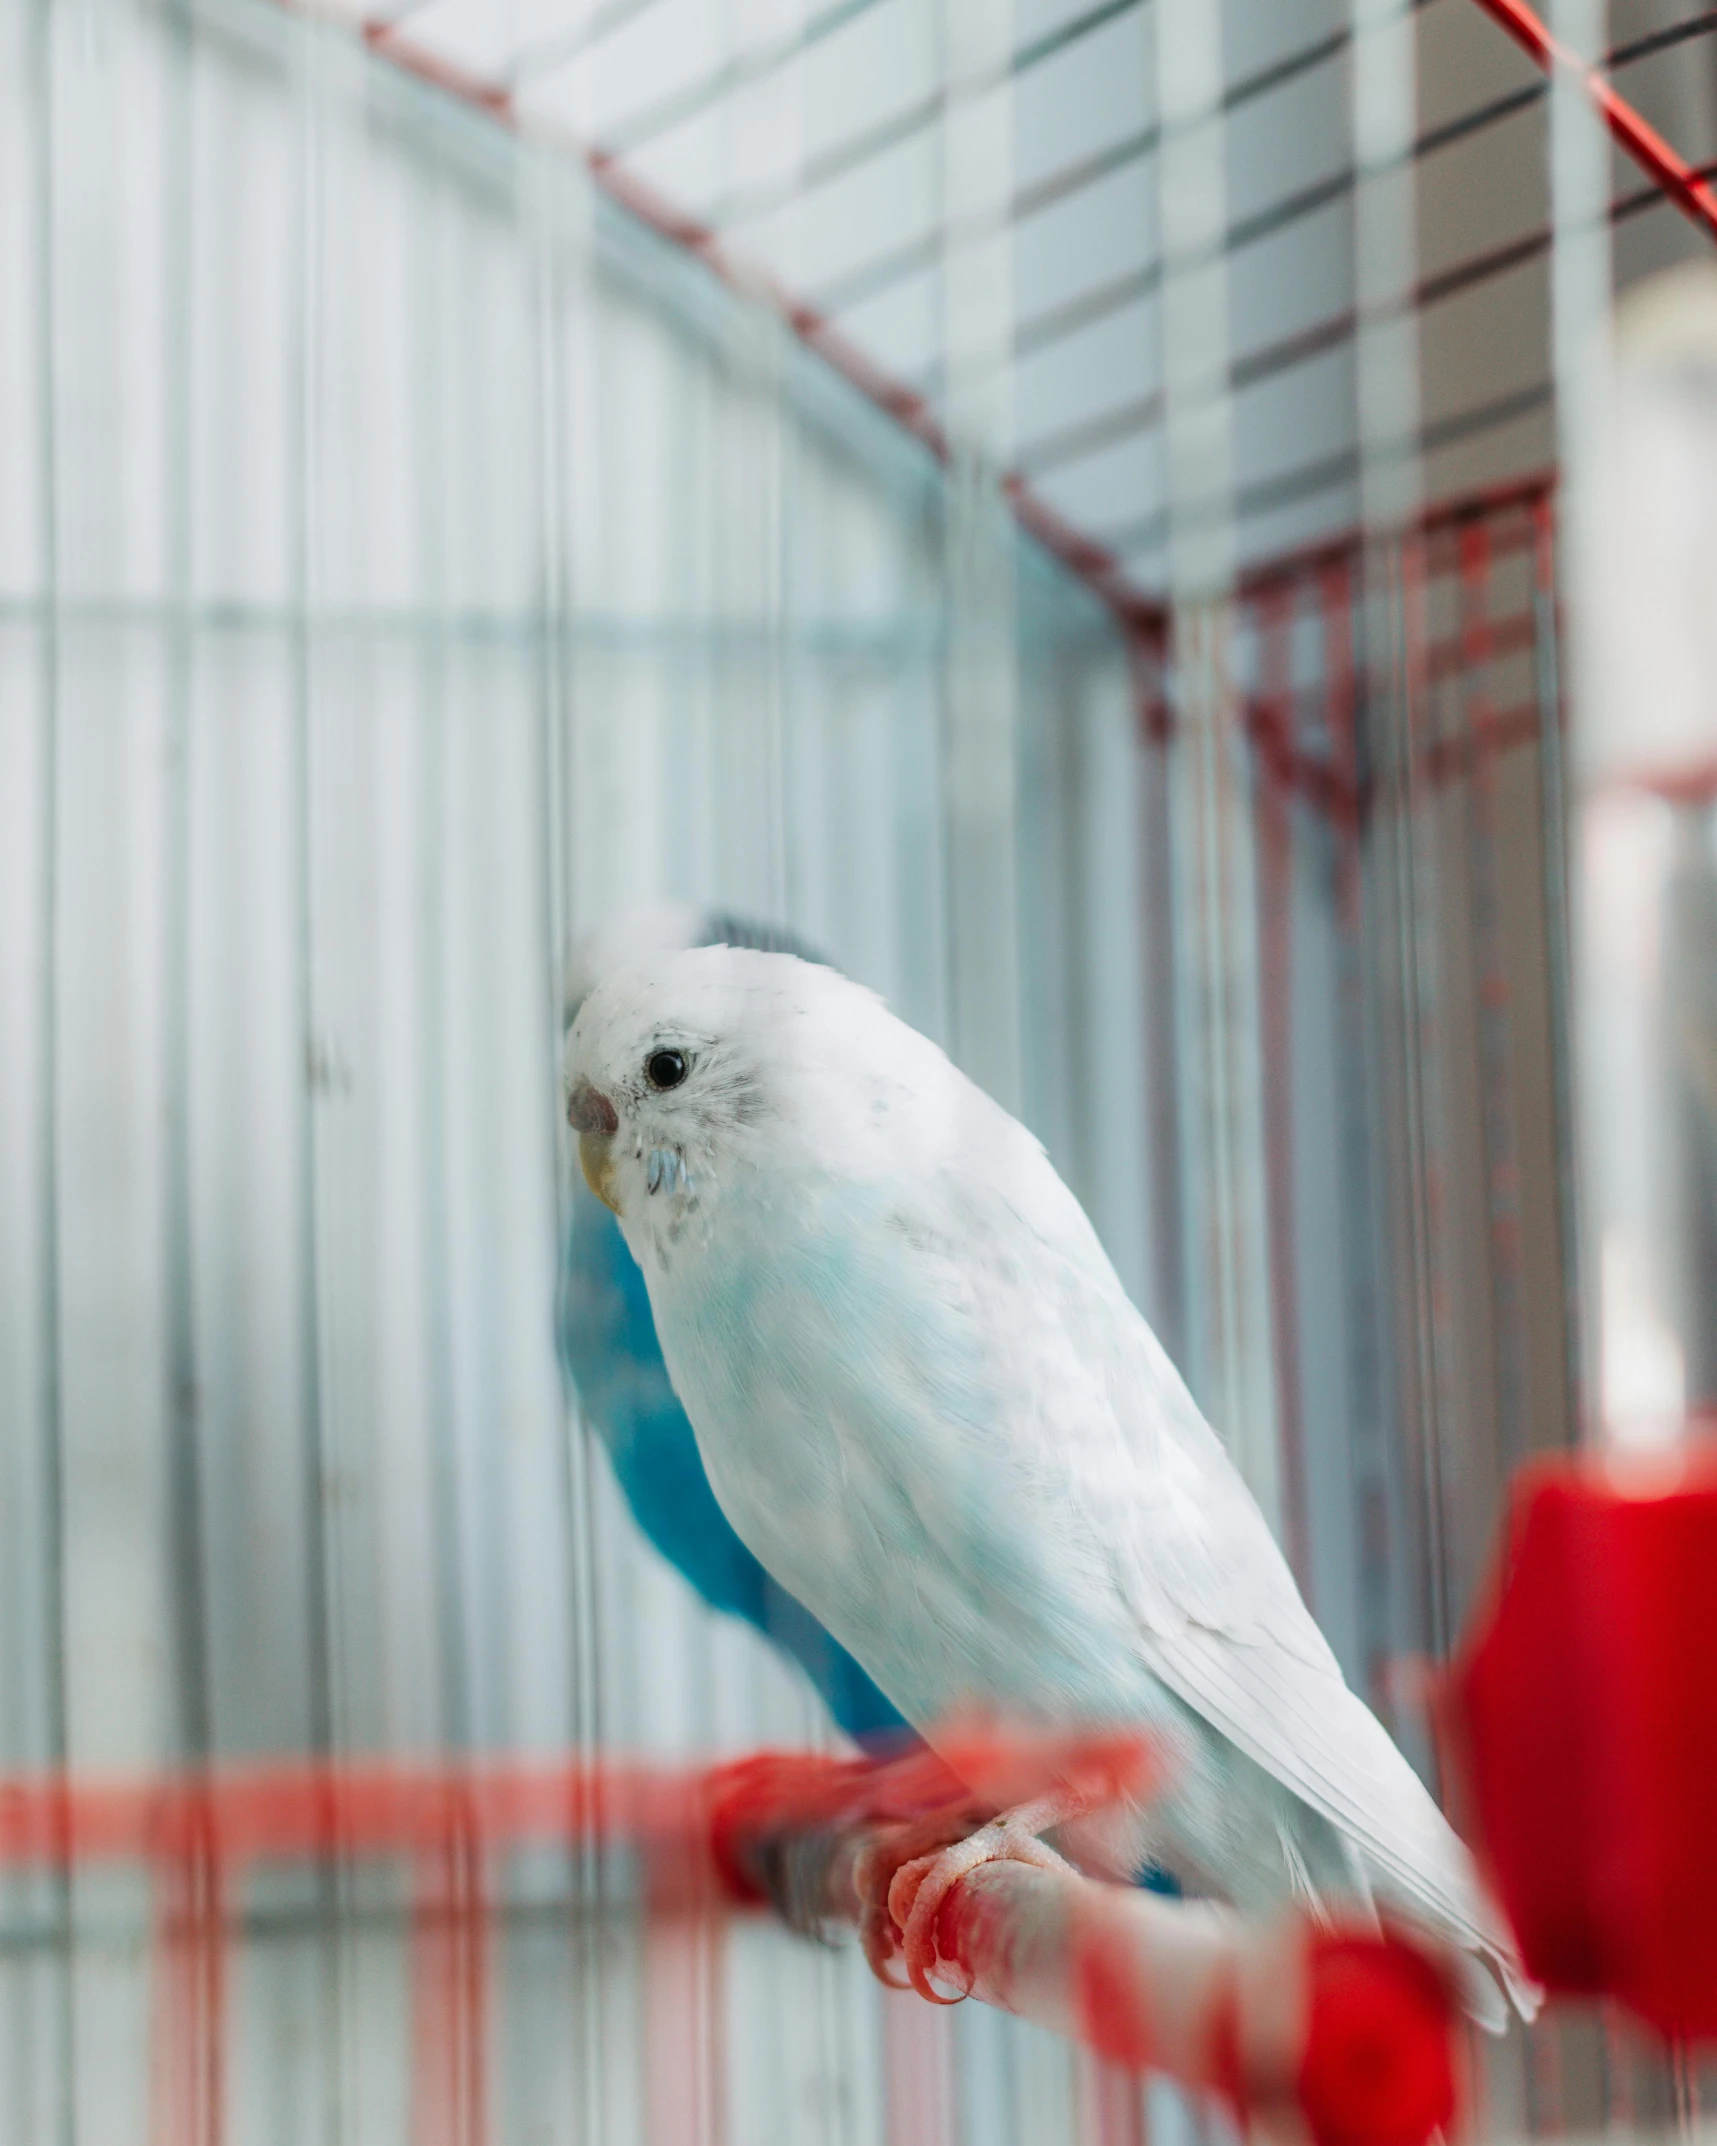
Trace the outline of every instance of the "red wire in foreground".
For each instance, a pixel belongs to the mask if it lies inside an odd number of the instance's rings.
[[[1616,142],[1646,171],[1683,212],[1717,241],[1717,196],[1710,185],[1670,146],[1599,70],[1584,61],[1556,40],[1526,0],[1477,0],[1477,4],[1549,74],[1559,68],[1579,78]]]
[[[417,1872],[412,1930],[412,2094],[414,2146],[471,2146],[485,2136],[492,1863],[524,1845],[626,1845],[638,1858],[646,1960],[697,1919],[760,1899],[787,1863],[819,1873],[810,1912],[825,1923],[856,1918],[856,1859],[880,1831],[943,1814],[1011,1806],[1049,1781],[1098,1784],[1106,1795],[1149,1795],[1153,1754],[1136,1739],[1022,1740],[997,1734],[951,1738],[942,1758],[922,1749],[890,1763],[771,1753],[700,1773],[608,1764],[287,1764],[103,1784],[53,1775],[0,1777],[0,1868],[58,1869],[119,1861],[144,1864],[157,1885],[157,2138],[174,2146],[223,2146],[233,1908],[255,1863],[409,1857]],[[1449,1998],[1438,1969],[1395,1938],[1320,1930],[1298,1913],[1261,1925],[1209,1904],[1168,1900],[1059,1869],[996,1862],[977,1868],[949,1893],[938,1924],[938,1951],[981,1998],[1081,2041],[1125,2067],[1158,2070],[1251,2114],[1291,2115],[1320,2146],[1422,2146],[1455,2109]]]

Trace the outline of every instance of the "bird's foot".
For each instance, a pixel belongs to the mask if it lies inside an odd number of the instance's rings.
[[[887,1987],[913,1989],[933,2003],[959,2002],[969,1987],[952,1998],[938,1996],[929,1983],[937,1963],[936,1930],[940,1910],[950,1892],[967,1874],[987,1862],[1012,1860],[1063,1872],[1073,1867],[1039,1837],[1044,1833],[1149,1792],[1156,1762],[1153,1747],[1137,1736],[1080,1740],[1057,1753],[1028,1752],[1029,1764],[997,1765],[1009,1756],[1009,1746],[996,1746],[993,1731],[988,1751],[974,1744],[960,1770],[977,1786],[908,1821],[873,1829],[852,1865],[852,1882],[860,1900],[860,1938],[871,1969]],[[1050,1758],[1054,1788],[1042,1788],[1046,1757]],[[898,1955],[907,1970],[906,1983],[892,1971]]]
[[[877,1979],[889,1988],[907,1990],[914,1985],[898,1978],[892,1967],[901,1950],[901,1934],[889,1905],[894,1880],[904,1867],[933,1864],[937,1852],[960,1844],[980,1828],[992,1808],[968,1802],[955,1803],[918,1819],[888,1825],[873,1831],[855,1861],[853,1877],[860,1903],[859,1934],[865,1957]]]
[[[953,1843],[899,1864],[886,1892],[888,1919],[900,1933],[899,1942],[911,1988],[933,2003],[954,2003],[970,1994],[970,1982],[954,1998],[940,1996],[931,1986],[930,1976],[938,1964],[936,1938],[939,1913],[951,1890],[972,1871],[989,1862],[1014,1861],[1059,1871],[1071,1866],[1039,1837],[1041,1832],[1083,1813],[1088,1799],[1064,1795],[1045,1798],[1004,1813]]]

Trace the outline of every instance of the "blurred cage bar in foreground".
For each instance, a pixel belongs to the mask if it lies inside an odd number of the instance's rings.
[[[352,30],[243,0],[41,0],[0,16],[0,1740],[7,1768],[90,1779],[286,1754],[334,1763],[492,1753],[682,1764],[826,1738],[808,1692],[745,1631],[702,1613],[643,1546],[558,1389],[551,1321],[567,1155],[554,1085],[566,943],[619,903],[670,894],[788,921],[938,1039],[1040,1133],[1271,1513],[1348,1674],[1429,1768],[1410,1672],[1460,1627],[1514,1460],[1571,1439],[1577,1411],[1569,1215],[1555,453],[1546,85],[1467,0],[1398,8],[844,4],[800,13],[665,0],[574,17],[441,2]],[[180,2107],[236,2140],[460,2138],[914,2144],[1215,2136],[1219,2119],[1101,2075],[1056,2041],[973,2006],[950,2018],[880,1995],[857,1960],[746,1921],[662,1948],[633,1864],[579,1828],[481,1873],[456,1840],[430,1876],[341,1860],[272,1867],[223,1900],[193,1859],[176,1904],[123,1861],[10,1873],[0,1929],[0,2107],[9,2140],[133,2141]],[[1483,2056],[1486,2135],[1665,2120],[1698,2088],[1605,2022],[1556,2020]],[[1717,156],[1711,12],[1629,4],[1609,24],[1614,78],[1695,165]],[[1619,284],[1706,242],[1619,156],[1605,178]],[[1393,435],[1368,414],[1368,337],[1401,329],[1416,398]],[[166,2080],[154,2022],[203,2015],[220,1918],[236,1928],[219,2018]],[[1373,130],[1371,44],[1412,31],[1402,108]],[[1201,22],[1200,75],[1163,76]],[[1379,472],[1414,475],[1383,517]]]

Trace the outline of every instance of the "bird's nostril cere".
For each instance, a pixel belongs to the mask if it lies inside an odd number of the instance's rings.
[[[568,1102],[567,1114],[569,1125],[579,1134],[614,1133],[618,1127],[618,1117],[614,1105],[606,1096],[586,1082],[580,1082],[573,1090]]]

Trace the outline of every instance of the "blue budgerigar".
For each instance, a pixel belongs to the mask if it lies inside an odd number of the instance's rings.
[[[1066,1813],[1059,1839],[1090,1868],[1120,1878],[1153,1857],[1190,1888],[1260,1910],[1294,1898],[1374,1903],[1468,1956],[1469,2003],[1492,2025],[1505,2016],[1499,1983],[1527,2010],[1534,1998],[1460,1843],[1375,1716],[1347,1687],[1254,1501],[1037,1141],[866,989],[792,957],[722,947],[653,957],[610,975],[589,995],[567,1042],[567,1100],[588,1182],[615,1214],[645,1279],[664,1355],[722,1509],[752,1553],[850,1652],[903,1715],[926,1734],[975,1707],[1030,1725],[1136,1727],[1154,1734],[1173,1762],[1164,1792],[1120,1813]],[[947,1853],[920,1889],[903,1934],[907,1965],[921,1987],[934,1959],[934,1903],[957,1870],[990,1853],[1042,1857],[1040,1811]]]
[[[801,1664],[843,1730],[862,1744],[905,1739],[907,1725],[854,1660],[749,1551],[729,1523],[710,1488],[695,1437],[663,1362],[643,1274],[627,1248],[615,1217],[580,1183],[573,1194],[563,1248],[556,1322],[561,1359],[585,1420],[601,1438],[635,1519],[647,1538],[712,1608],[745,1619]],[[649,954],[719,943],[806,952],[796,939],[774,927],[676,902],[630,908],[581,941],[569,962],[565,997],[569,1024],[598,978],[617,964]]]

